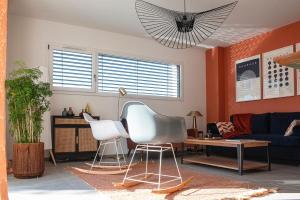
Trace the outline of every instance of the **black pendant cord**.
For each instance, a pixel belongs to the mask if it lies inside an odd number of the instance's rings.
[[[142,0],[136,0],[135,6],[138,17],[146,32],[150,35],[161,44],[168,47],[173,48],[182,49],[191,47],[196,46],[208,38],[220,27],[230,14],[236,5],[237,1],[209,10],[197,13],[186,12],[186,0],[184,0],[184,11],[180,12],[167,9],[160,7]]]

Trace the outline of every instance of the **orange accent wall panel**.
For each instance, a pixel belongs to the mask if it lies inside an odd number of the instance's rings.
[[[224,72],[216,83],[224,81],[225,86],[223,92],[218,95],[223,95],[224,101],[218,103],[223,103],[225,119],[228,119],[231,114],[240,113],[254,113],[277,112],[287,112],[300,111],[300,96],[297,96],[271,99],[237,103],[235,100],[235,61],[241,59],[263,53],[283,47],[295,44],[300,42],[300,21],[294,23],[274,30],[235,44],[228,47],[224,48],[224,54],[222,57],[224,61],[219,67],[223,64]],[[210,108],[211,105],[207,105],[207,113],[212,116],[217,114],[219,112]],[[211,94],[208,93],[207,102],[214,101]],[[214,61],[207,60],[207,68],[211,68],[210,64]],[[213,75],[208,73],[207,78],[208,79]],[[211,54],[209,49],[207,55]],[[208,55],[207,59],[211,59]],[[206,72],[210,73],[210,71]]]
[[[207,113],[207,122],[211,122],[222,121],[224,120],[224,89],[225,91],[224,84],[224,76],[223,55],[224,49],[219,47],[217,48],[211,49],[206,52],[206,85]]]
[[[5,121],[5,88],[6,66],[6,57],[7,35],[7,0],[1,0],[0,3],[0,164],[0,199],[2,200],[6,200],[8,199],[7,192],[7,183],[6,154],[5,133],[6,135],[5,126],[6,122]]]

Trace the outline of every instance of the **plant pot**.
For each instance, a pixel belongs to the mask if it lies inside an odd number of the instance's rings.
[[[13,173],[16,178],[32,178],[42,176],[44,172],[45,167],[44,156],[44,143],[40,142],[41,143],[19,143],[13,144]]]

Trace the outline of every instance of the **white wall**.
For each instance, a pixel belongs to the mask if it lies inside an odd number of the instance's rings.
[[[156,110],[163,114],[169,115],[184,116],[191,110],[198,110],[206,116],[205,88],[205,51],[201,49],[189,49],[183,50],[171,49],[163,46],[151,39],[147,39],[93,29],[48,21],[17,16],[9,15],[8,22],[8,72],[12,70],[14,61],[18,59],[24,60],[28,66],[43,66],[48,67],[48,55],[47,44],[61,44],[100,50],[102,52],[141,58],[175,63],[179,63],[183,65],[183,97],[182,101],[161,100],[153,99],[141,99],[147,104]],[[60,115],[64,107],[72,107],[77,114],[88,102],[94,115],[100,115],[102,119],[117,119],[117,98],[112,96],[107,96],[58,93],[54,93],[51,99],[51,114]],[[198,120],[199,129],[205,129],[206,117]],[[50,126],[46,126],[43,133],[50,136]],[[191,127],[192,119],[186,117],[187,127]],[[8,141],[8,152],[10,158],[11,152],[11,141]],[[123,102],[129,99],[122,99]],[[49,120],[45,122],[49,125]]]

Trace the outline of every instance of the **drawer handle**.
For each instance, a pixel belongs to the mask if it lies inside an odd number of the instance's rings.
[[[79,138],[80,137],[76,136],[76,144],[79,144]]]

